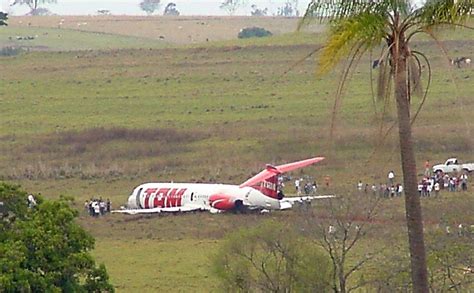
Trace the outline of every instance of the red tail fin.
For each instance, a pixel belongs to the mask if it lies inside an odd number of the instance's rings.
[[[274,176],[268,178],[259,183],[252,186],[253,188],[258,190],[263,194],[272,198],[278,199],[282,199],[281,193],[279,192],[278,187],[278,175],[274,175]]]

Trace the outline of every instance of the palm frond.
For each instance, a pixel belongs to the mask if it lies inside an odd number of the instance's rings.
[[[378,15],[365,12],[349,18],[343,19],[333,22],[331,28],[330,35],[325,47],[323,49],[319,61],[319,72],[324,72],[331,68],[338,63],[342,56],[346,56],[355,43],[363,43],[366,50],[380,44],[383,41],[386,34],[385,29],[386,18],[382,15]]]
[[[436,26],[461,24],[468,19],[474,9],[474,0],[431,0],[415,12],[417,21],[426,28],[432,28]]]
[[[387,59],[382,59],[379,64],[378,76],[377,83],[377,100],[380,101],[384,101],[389,95],[390,90],[391,92],[391,82],[390,84],[391,76],[391,69],[389,65],[389,63]]]
[[[431,65],[426,55],[421,52],[417,51],[412,51],[412,55],[417,57],[417,60],[419,60],[418,56],[419,57],[420,57],[424,60],[428,70],[428,73],[427,84],[420,103],[417,110],[413,116],[411,123],[413,125],[421,110],[425,102],[427,97],[428,91],[429,90],[432,78]]]
[[[398,0],[312,0],[308,5],[307,9],[300,23],[300,27],[307,23],[318,19],[321,22],[338,20],[355,16],[364,12],[368,12],[372,14],[382,14],[388,11],[394,11],[407,12],[411,10],[410,1]]]
[[[408,59],[408,63],[409,67],[408,66],[409,84],[410,92],[419,97],[422,97],[423,93],[423,90],[421,84],[421,63],[417,56],[412,54],[413,55],[410,55]]]
[[[331,119],[330,134],[329,141],[332,143],[334,139],[334,135],[336,127],[337,115],[342,103],[342,99],[346,83],[347,83],[350,78],[350,75],[353,74],[353,68],[356,67],[364,53],[365,53],[365,49],[363,47],[363,43],[358,43],[353,46],[350,53],[346,63],[341,73],[337,90],[336,89],[335,99],[331,115]]]

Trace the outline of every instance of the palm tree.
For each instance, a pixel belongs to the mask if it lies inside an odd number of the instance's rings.
[[[364,53],[383,45],[381,56],[377,63],[381,63],[388,67],[388,78],[382,78],[378,80],[393,81],[395,98],[397,106],[400,150],[404,184],[405,188],[405,204],[411,265],[411,274],[414,292],[428,292],[428,286],[421,206],[417,190],[416,164],[413,146],[411,125],[416,114],[412,116],[410,112],[410,100],[414,89],[419,88],[419,79],[423,62],[429,67],[429,61],[423,53],[409,48],[414,36],[421,33],[425,33],[436,40],[436,29],[444,26],[462,26],[469,17],[474,7],[474,0],[428,0],[425,4],[418,7],[406,0],[312,0],[300,24],[302,26],[314,20],[325,21],[329,22],[329,34],[321,53],[319,60],[320,71],[330,70],[342,57],[349,57],[341,83],[344,84],[348,72]],[[382,81],[380,92],[384,92],[387,83]]]

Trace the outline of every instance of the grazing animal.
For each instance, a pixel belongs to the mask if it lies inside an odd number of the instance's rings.
[[[374,69],[378,67],[380,64],[381,62],[378,58],[377,60],[373,60],[372,63],[372,68]]]
[[[470,58],[466,57],[458,57],[453,60],[451,60],[451,64],[454,65],[455,65],[459,68],[461,68],[463,64],[467,66],[470,66],[472,60]]]

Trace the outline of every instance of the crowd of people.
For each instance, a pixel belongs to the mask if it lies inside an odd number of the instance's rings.
[[[297,178],[294,182],[295,188],[296,193],[298,196],[302,194],[309,195],[318,193],[317,192],[318,186],[315,180],[310,180],[310,178],[305,179],[301,178]]]
[[[84,208],[89,215],[93,217],[97,217],[102,216],[108,213],[110,213],[111,209],[111,202],[108,198],[105,202],[101,197],[98,199],[94,199],[86,200],[84,204]]]
[[[363,192],[367,195],[370,191],[374,196],[386,197],[384,198],[398,197],[402,196],[404,190],[402,184],[398,183],[394,183],[394,181],[390,181],[386,183],[379,183],[377,186],[374,182],[370,187],[368,183],[364,184],[360,179],[357,185],[357,189],[359,192]]]
[[[439,172],[432,175],[429,161],[425,161],[425,169],[423,177],[418,184],[418,191],[421,197],[425,197],[438,196],[441,191],[445,190],[449,192],[467,191],[468,187],[468,174],[464,172],[460,174],[446,174]],[[395,175],[394,171],[389,171],[387,177],[387,183],[379,183],[377,187],[374,183],[370,187],[368,183],[364,184],[360,179],[357,185],[357,190],[360,192],[369,193],[369,191],[376,195],[387,198],[393,197],[402,196],[403,192],[403,186],[399,183],[395,183]]]
[[[437,196],[441,192],[439,191],[445,190],[449,192],[467,191],[468,187],[468,177],[467,173],[463,173],[459,175],[455,175],[444,174],[440,172],[433,175],[424,176],[418,184],[418,191],[422,197],[429,197],[433,195]]]

